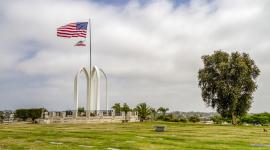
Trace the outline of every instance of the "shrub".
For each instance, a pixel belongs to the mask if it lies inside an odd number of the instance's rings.
[[[263,126],[263,125],[270,124],[270,113],[262,113],[258,114],[248,115],[242,118],[241,121],[243,123],[247,123],[256,125],[259,124]]]
[[[186,123],[188,120],[185,118],[180,118],[179,121],[183,123]]]
[[[171,122],[179,122],[179,119],[172,119]]]
[[[78,110],[78,114],[81,116],[85,116],[85,112],[84,107],[79,107]]]
[[[157,117],[157,120],[163,120],[164,119],[163,116],[161,116],[161,115]]]
[[[223,120],[224,121],[222,117],[220,115],[216,115],[210,118],[215,124],[222,124]]]
[[[193,116],[189,117],[188,121],[189,119],[189,121],[194,123],[199,122],[200,122],[200,120],[198,116]]]
[[[172,119],[168,117],[166,117],[162,119],[164,120],[162,121],[170,121]]]

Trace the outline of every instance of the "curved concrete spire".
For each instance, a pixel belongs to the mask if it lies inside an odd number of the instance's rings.
[[[74,81],[74,92],[75,108],[76,112],[75,112],[76,114],[75,114],[77,118],[78,105],[80,104],[78,104],[79,102],[79,87],[78,82],[80,75],[81,72],[83,72],[87,80],[87,91],[91,90],[90,89],[89,78],[89,73],[88,73],[89,71],[85,68],[84,67],[80,69],[76,75]],[[87,108],[89,104],[88,105],[88,101],[90,98],[90,94],[91,93],[87,92]]]
[[[78,108],[79,96],[78,97],[79,88],[78,83],[79,77],[82,71],[84,73],[87,80],[87,104],[86,108],[87,116],[88,116],[90,111],[99,111],[100,109],[100,72],[105,76],[106,82],[106,108],[108,112],[108,105],[107,86],[107,77],[104,71],[96,66],[94,66],[91,71],[91,79],[89,78],[90,74],[90,71],[84,67],[79,70],[75,77],[74,84],[74,94],[75,106],[76,114],[75,116],[77,117]],[[94,102],[97,105],[95,106],[94,107]]]

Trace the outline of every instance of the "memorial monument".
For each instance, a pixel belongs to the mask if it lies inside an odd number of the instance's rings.
[[[101,109],[100,103],[101,85],[101,75],[103,75],[105,79],[106,84],[106,88],[105,92],[106,96],[106,109],[107,113],[109,111],[108,100],[108,94],[107,89],[108,91],[107,82],[107,77],[105,72],[101,69],[96,66],[95,66],[91,69],[91,73],[90,70],[88,68],[84,67],[79,70],[75,77],[74,82],[74,92],[75,110],[75,114],[76,118],[78,116],[79,100],[79,88],[78,81],[81,73],[83,73],[85,75],[87,84],[87,95],[86,112],[86,116],[89,116],[91,112],[92,113],[96,113],[98,114]]]

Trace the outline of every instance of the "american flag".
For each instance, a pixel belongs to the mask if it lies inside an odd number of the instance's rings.
[[[87,45],[83,42],[85,41],[79,41],[73,46],[85,46]]]
[[[71,23],[64,26],[62,26],[58,28],[57,29],[57,36],[62,37],[68,38],[75,37],[81,37],[86,38],[87,30],[87,28],[88,22],[77,22],[75,23]]]

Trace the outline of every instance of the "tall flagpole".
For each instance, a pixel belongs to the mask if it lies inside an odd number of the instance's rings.
[[[90,89],[89,94],[90,92],[89,96],[90,100],[89,98],[89,117],[90,115],[91,106],[90,103],[91,105],[92,93],[92,87],[91,78],[92,72],[91,74],[92,70],[92,66],[91,62],[92,64],[91,51],[92,44],[91,41],[91,20],[89,17],[89,48],[90,46],[89,57],[90,58],[89,61],[90,65],[89,78],[89,82],[90,86],[89,91]]]

